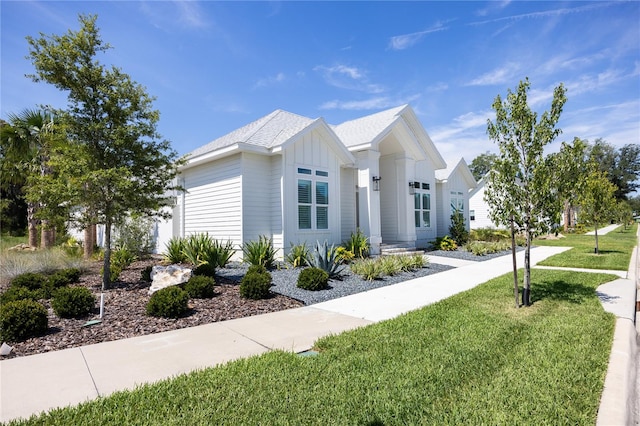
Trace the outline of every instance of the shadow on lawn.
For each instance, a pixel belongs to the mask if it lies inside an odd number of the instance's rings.
[[[574,283],[569,283],[559,280],[553,280],[555,281],[532,282],[532,289],[531,298],[532,303],[543,300],[556,300],[567,301],[571,303],[580,304],[586,300],[591,298],[596,297],[596,293],[592,287]]]

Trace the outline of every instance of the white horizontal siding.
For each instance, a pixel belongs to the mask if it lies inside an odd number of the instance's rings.
[[[248,153],[242,154],[243,218],[243,240],[245,243],[251,241],[257,241],[261,235],[272,239],[271,222],[271,207],[273,182],[271,178],[271,159],[267,156]]]
[[[489,207],[484,198],[485,188],[484,184],[469,198],[469,209],[475,211],[475,220],[470,222],[471,229],[486,228],[504,228],[492,222],[489,216]]]
[[[207,233],[213,238],[226,241],[230,239],[236,248],[240,247],[242,240],[242,180],[240,162],[240,154],[219,160],[186,170],[182,176],[186,192],[184,196],[184,236],[196,233]]]
[[[349,168],[340,170],[341,180],[340,178],[341,194],[341,240],[344,241],[349,239],[352,232],[356,232],[356,203],[355,199],[356,195],[356,182],[355,169]]]

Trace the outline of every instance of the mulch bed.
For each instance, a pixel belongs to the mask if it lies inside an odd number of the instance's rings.
[[[102,264],[98,262],[91,263],[87,272],[83,274],[78,284],[89,288],[96,297],[96,307],[93,315],[82,319],[61,319],[54,314],[49,301],[42,301],[48,309],[49,328],[46,335],[11,344],[13,351],[0,359],[7,359],[144,335],[206,324],[215,322],[279,311],[304,306],[301,302],[284,296],[275,294],[265,300],[250,300],[242,298],[239,293],[239,285],[235,282],[217,278],[216,295],[211,299],[190,299],[189,303],[190,311],[183,317],[176,319],[157,318],[146,315],[145,309],[149,299],[148,290],[150,283],[140,280],[142,270],[149,265],[160,264],[157,260],[136,261],[121,274],[118,281],[113,283],[111,289],[105,291],[104,300],[104,314],[101,323],[90,326],[84,326],[88,321],[99,317],[99,307],[102,279],[99,272]]]

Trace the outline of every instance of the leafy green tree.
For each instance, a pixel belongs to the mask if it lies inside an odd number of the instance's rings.
[[[484,153],[479,155],[471,161],[469,167],[476,181],[478,181],[484,177],[493,167],[494,163],[498,160],[498,155],[488,151]]]
[[[589,146],[588,155],[589,161],[597,165],[599,170],[606,173],[609,180],[617,187],[615,195],[617,200],[623,200],[628,199],[629,195],[636,191],[640,186],[638,179],[640,179],[640,145],[636,144],[628,144],[617,149],[613,146],[602,139],[596,139],[593,144]]]
[[[591,224],[595,227],[595,246],[594,253],[599,254],[598,239],[598,228],[616,217],[616,212],[617,206],[615,196],[617,187],[609,180],[605,172],[598,170],[593,167],[593,169],[586,178],[585,184],[579,200],[581,207],[580,218],[585,222]]]
[[[174,179],[181,162],[167,140],[162,140],[156,129],[160,113],[152,107],[153,98],[148,95],[145,89],[118,68],[104,66],[96,57],[111,47],[102,41],[96,22],[97,16],[79,15],[80,29],[76,31],[69,30],[65,35],[43,35],[37,38],[27,37],[30,58],[36,71],[31,77],[35,82],[44,81],[67,93],[68,107],[58,113],[64,121],[69,143],[52,154],[50,163],[56,170],[55,175],[43,176],[37,183],[50,208],[64,204],[78,207],[81,214],[79,221],[84,224],[97,223],[105,224],[105,244],[103,290],[110,287],[111,230],[117,219],[133,213],[145,216],[168,216],[162,208],[170,203]]]
[[[524,272],[523,305],[527,306],[531,305],[530,296],[531,281],[530,272],[530,252],[532,239],[536,233],[549,231],[553,224],[558,223],[561,207],[558,196],[558,190],[549,170],[550,162],[544,156],[544,148],[556,138],[562,131],[556,127],[566,100],[565,89],[562,84],[555,88],[550,111],[545,111],[539,119],[537,113],[531,110],[527,102],[527,95],[530,85],[528,78],[520,82],[515,92],[508,91],[507,99],[503,101],[500,95],[496,97],[492,106],[496,113],[495,123],[488,119],[487,131],[490,138],[499,145],[500,155],[494,167],[495,173],[490,173],[485,197],[490,207],[490,216],[494,222],[513,227],[526,235]]]
[[[0,160],[0,169],[2,173],[2,183],[4,187],[11,185],[22,187],[28,186],[28,180],[34,176],[51,173],[47,163],[55,138],[54,115],[49,111],[30,109],[26,109],[17,114],[12,113],[8,115],[9,123],[2,126],[0,134],[1,153]],[[35,248],[38,244],[38,237],[37,232],[38,220],[36,216],[41,201],[36,199],[27,203],[27,216],[29,245]],[[42,229],[42,247],[51,247],[55,239],[54,228],[48,226],[49,221],[44,219]]]
[[[630,205],[628,201],[624,200],[618,200],[617,203],[615,213],[615,219],[618,223],[623,225],[623,227],[620,231],[626,230],[633,220],[633,213]]]
[[[469,232],[466,227],[464,216],[462,212],[456,209],[450,217],[451,221],[451,224],[449,228],[449,232],[452,238],[457,244],[458,246],[462,246],[468,242],[469,238]]]
[[[572,217],[571,212],[576,204],[578,195],[586,178],[587,170],[587,162],[586,158],[587,142],[575,137],[572,143],[562,142],[561,147],[558,153],[550,154],[548,160],[550,163],[550,172],[552,174],[558,190],[558,196],[564,201],[563,212],[563,221],[564,231],[568,232],[571,222]]]

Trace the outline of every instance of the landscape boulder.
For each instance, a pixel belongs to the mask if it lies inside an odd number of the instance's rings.
[[[181,284],[186,282],[192,277],[192,270],[178,265],[170,265],[168,266],[155,266],[152,268],[151,275],[152,283],[148,293],[151,294],[163,288]]]

